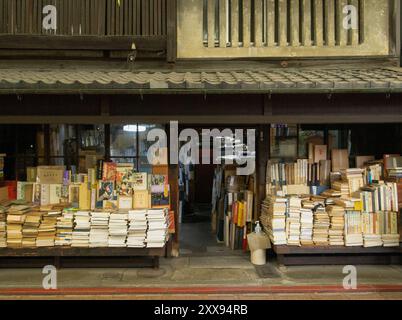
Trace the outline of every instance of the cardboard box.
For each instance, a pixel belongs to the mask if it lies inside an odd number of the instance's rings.
[[[325,145],[315,145],[314,148],[314,163],[318,163],[323,160],[327,160],[327,146]]]
[[[371,161],[375,160],[375,157],[373,156],[356,156],[356,168],[364,168],[365,163]]]
[[[9,198],[9,194],[8,187],[6,186],[4,187],[0,187],[0,201],[8,200]]]
[[[63,184],[63,179],[65,168],[64,166],[41,166],[37,168],[37,182],[41,184]]]
[[[343,169],[348,169],[349,167],[349,159],[348,150],[346,149],[333,149],[331,154],[332,160],[332,172],[337,172]]]

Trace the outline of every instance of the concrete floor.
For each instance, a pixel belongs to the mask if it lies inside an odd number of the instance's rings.
[[[88,269],[59,269],[57,275],[57,283],[59,291],[52,295],[48,292],[44,293],[42,289],[43,274],[41,269],[0,269],[0,299],[17,298],[50,298],[55,299],[80,297],[87,298],[108,299],[112,298],[127,299],[139,298],[148,299],[213,299],[217,298],[222,299],[402,299],[402,266],[357,266],[357,291],[343,291],[342,284],[344,277],[342,266],[311,266],[289,267],[278,266],[275,261],[270,261],[270,267],[260,271],[249,262],[249,255],[241,252],[234,252],[217,243],[210,231],[209,223],[200,222],[182,225],[181,257],[172,259],[161,259],[160,270],[146,269],[108,269],[104,268]],[[264,276],[263,271],[269,271]]]

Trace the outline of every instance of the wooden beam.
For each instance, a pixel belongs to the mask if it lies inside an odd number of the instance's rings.
[[[37,49],[56,50],[131,50],[133,42],[135,44],[138,51],[162,51],[166,50],[167,44],[167,39],[163,36],[67,36],[27,35],[0,35],[0,49],[18,49],[33,50]]]

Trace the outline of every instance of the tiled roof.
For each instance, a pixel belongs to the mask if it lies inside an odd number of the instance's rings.
[[[96,91],[111,92],[115,90],[129,91],[134,90],[147,90],[161,91],[188,90],[195,91],[199,90],[224,91],[238,90],[243,91],[289,92],[308,91],[368,91],[402,91],[402,69],[393,68],[345,69],[266,69],[247,71],[213,71],[203,72],[197,71],[187,72],[113,71],[73,70],[31,70],[11,69],[2,68],[0,72],[0,92],[7,92],[30,91],[34,92],[47,91],[74,91],[87,92]]]

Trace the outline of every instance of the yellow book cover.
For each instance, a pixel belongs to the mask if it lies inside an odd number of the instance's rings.
[[[362,201],[355,201],[354,204],[354,210],[357,211],[362,211],[363,209]]]
[[[134,190],[133,204],[133,208],[136,209],[145,209],[149,208],[149,203],[150,199],[148,190],[136,190],[135,192]]]
[[[237,219],[238,217],[237,224],[240,227],[242,227],[244,211],[244,203],[241,201],[239,201],[238,204],[238,214]]]
[[[91,208],[91,193],[88,182],[88,178],[86,177],[85,176],[84,183],[79,184],[79,208],[82,210],[90,210]]]

